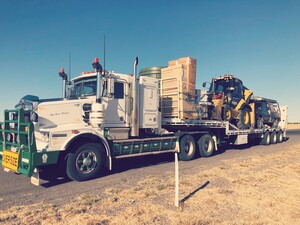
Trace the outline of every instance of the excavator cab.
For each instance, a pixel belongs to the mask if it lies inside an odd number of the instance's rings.
[[[214,106],[213,110],[211,114],[211,119],[216,120],[220,120],[227,121],[231,122],[236,125],[238,129],[246,129],[250,128],[251,124],[251,116],[250,114],[252,110],[249,104],[250,99],[253,92],[244,86],[241,80],[237,78],[232,75],[225,74],[225,75],[217,78],[213,78],[211,84],[209,92],[211,93],[212,98],[212,102]]]

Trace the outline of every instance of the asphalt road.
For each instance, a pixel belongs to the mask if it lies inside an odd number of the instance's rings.
[[[31,184],[30,178],[10,172],[4,172],[0,167],[0,209],[6,209],[13,206],[19,205],[23,205],[41,202],[50,203],[58,205],[68,202],[78,195],[87,193],[90,194],[95,194],[103,192],[107,187],[124,188],[134,187],[138,181],[148,176],[156,176],[162,179],[174,171],[174,153],[168,154],[155,155],[144,157],[139,157],[115,160],[113,165],[115,170],[109,172],[105,172],[101,177],[90,181],[82,182],[77,182],[71,181],[65,177],[59,175],[55,172],[50,171],[41,173],[42,185],[38,187]],[[263,154],[268,154],[279,151],[283,151],[296,143],[300,143],[300,130],[292,130],[288,132],[289,140],[281,144],[266,146],[249,146],[235,147],[230,149],[222,150],[212,157],[208,158],[200,158],[187,162],[180,162],[180,176],[187,174],[194,170],[206,170],[213,167],[222,165],[222,160],[234,158],[244,158],[252,155]]]

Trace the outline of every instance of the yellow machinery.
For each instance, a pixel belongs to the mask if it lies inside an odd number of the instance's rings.
[[[249,129],[252,125],[255,120],[254,115],[253,105],[249,103],[251,97],[253,92],[244,86],[241,80],[237,78],[232,75],[224,74],[226,75],[216,78],[212,78],[211,86],[209,91],[211,95],[211,100],[213,104],[213,107],[211,115],[211,119],[228,121],[234,123],[238,129]]]

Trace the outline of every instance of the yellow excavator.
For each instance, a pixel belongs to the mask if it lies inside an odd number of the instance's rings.
[[[253,104],[250,104],[250,99],[253,93],[253,92],[244,86],[242,81],[232,75],[226,74],[222,76],[212,79],[209,91],[210,96],[210,100],[213,106],[210,115],[210,119],[215,120],[219,120],[228,121],[236,125],[237,129],[249,129],[254,121],[254,115]],[[203,86],[205,87],[205,83]]]

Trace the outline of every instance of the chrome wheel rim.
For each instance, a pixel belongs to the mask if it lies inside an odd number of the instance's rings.
[[[192,142],[190,141],[186,141],[184,146],[184,150],[187,155],[193,154],[191,153],[194,151],[194,147]]]
[[[210,140],[206,140],[204,146],[205,149],[207,153],[208,153],[212,152],[213,148],[212,142]]]
[[[91,173],[96,167],[97,165],[97,158],[94,152],[90,150],[83,150],[76,158],[76,168],[80,173],[85,174]]]

